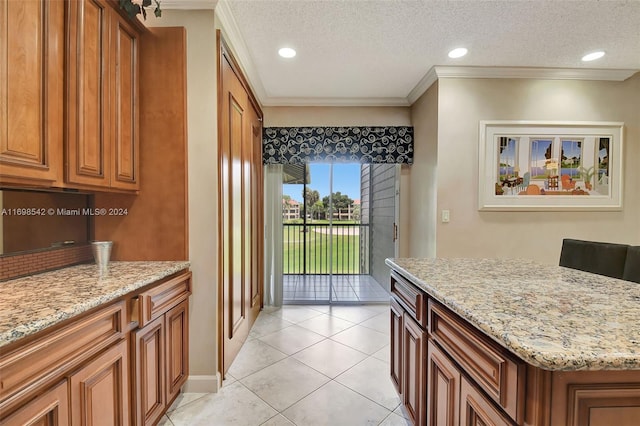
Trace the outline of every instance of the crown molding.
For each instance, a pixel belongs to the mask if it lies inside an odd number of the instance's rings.
[[[594,80],[617,81],[623,81],[635,74],[639,70],[617,69],[588,69],[554,68],[512,67],[469,67],[447,66],[434,66],[438,78],[506,78],[541,79],[568,80]]]
[[[238,25],[226,0],[219,0],[215,9],[215,13],[221,24],[221,29],[225,39],[228,44],[254,93],[257,98],[258,102],[264,105],[267,98],[265,90],[258,72],[249,53],[249,50],[243,38]]]
[[[407,97],[407,102],[410,106],[415,102],[428,90],[430,86],[436,82],[439,77],[436,70],[436,67],[432,67],[423,77],[418,83],[410,92]]]
[[[216,6],[217,0],[162,0],[161,5],[162,9],[185,10],[213,10]]]
[[[612,81],[623,81],[635,74],[639,70],[623,69],[586,69],[552,68],[512,67],[483,67],[433,66],[407,96],[407,101],[412,104],[427,91],[431,85],[441,78],[481,78],[504,79],[532,79],[565,80],[589,80]]]
[[[407,107],[411,105],[406,98],[397,97],[395,98],[371,98],[367,97],[361,98],[322,98],[300,97],[269,97],[263,100],[263,105],[267,107],[288,106],[316,106],[320,107],[327,106],[347,107],[352,106],[377,107],[402,106]]]

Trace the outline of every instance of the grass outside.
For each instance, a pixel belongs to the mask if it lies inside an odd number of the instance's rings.
[[[328,233],[316,232],[311,227],[306,234],[306,274],[329,274],[329,267],[330,245],[332,245],[332,251],[331,255],[332,261],[332,274],[360,274],[360,235],[332,235]],[[303,273],[303,252],[304,240],[303,226],[284,226],[283,241],[284,245],[283,268],[283,274],[294,274]]]

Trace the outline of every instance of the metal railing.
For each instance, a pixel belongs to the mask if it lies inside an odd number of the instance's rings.
[[[369,224],[363,224],[308,224],[284,223],[283,228],[283,274],[333,274],[337,275],[350,274],[368,274],[368,254]]]

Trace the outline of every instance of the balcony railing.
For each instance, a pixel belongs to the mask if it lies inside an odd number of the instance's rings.
[[[307,224],[283,224],[283,274],[333,274],[337,275],[352,274],[368,274],[368,259],[369,225],[365,224]]]

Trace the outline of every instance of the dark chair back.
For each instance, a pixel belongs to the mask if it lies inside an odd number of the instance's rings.
[[[627,254],[623,276],[624,280],[640,283],[640,246],[630,246],[627,251]]]
[[[615,278],[622,279],[625,269],[625,263],[627,256],[628,245],[622,244],[598,242],[569,239],[564,239],[559,264],[561,266],[593,273]]]

